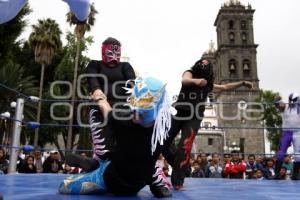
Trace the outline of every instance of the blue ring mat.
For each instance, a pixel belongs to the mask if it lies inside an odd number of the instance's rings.
[[[279,199],[300,200],[300,181],[284,180],[285,181],[267,180],[260,181],[254,180],[241,180],[219,179],[187,178],[186,177],[183,191],[173,191],[173,196],[169,198],[164,198],[169,200],[178,199],[196,200],[203,199],[208,200],[241,199],[262,200],[260,199],[269,200]],[[114,199],[131,200],[145,200],[158,199],[153,197],[148,187],[143,188],[136,196],[130,197],[117,197],[110,195],[63,195],[59,194],[57,189],[61,181],[68,175],[60,174],[18,174],[14,175],[0,175],[0,196],[2,195],[4,200],[97,200],[110,200]]]

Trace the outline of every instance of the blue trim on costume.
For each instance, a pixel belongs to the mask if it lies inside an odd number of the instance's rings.
[[[79,174],[75,175],[65,178],[63,182],[60,184],[59,188],[59,192],[65,194],[86,194],[103,193],[107,192],[107,188],[104,181],[103,176],[105,170],[110,163],[110,161],[99,161],[100,165],[97,169],[92,172],[85,174]]]

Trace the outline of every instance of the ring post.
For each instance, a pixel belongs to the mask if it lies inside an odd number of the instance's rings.
[[[22,119],[24,107],[24,99],[18,97],[17,102],[15,114],[15,119],[13,128],[12,147],[10,155],[10,159],[8,173],[16,173],[16,169],[18,154],[19,149],[15,148],[20,146],[20,137],[22,125]]]

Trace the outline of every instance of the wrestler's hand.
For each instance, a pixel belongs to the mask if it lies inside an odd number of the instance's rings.
[[[276,102],[282,100],[282,97],[278,95],[277,94],[274,98],[275,103]]]
[[[207,80],[203,79],[195,79],[195,85],[200,86],[198,87],[202,87],[206,86],[207,82]]]
[[[248,81],[244,81],[243,84],[244,86],[251,90],[252,88],[253,90],[253,83]]]
[[[106,97],[104,93],[99,89],[98,89],[94,90],[94,91],[91,95],[92,100],[96,101],[100,99],[106,99]]]
[[[282,100],[282,97],[278,95],[277,94],[274,98],[274,104],[277,109],[281,112],[284,112],[286,105]]]

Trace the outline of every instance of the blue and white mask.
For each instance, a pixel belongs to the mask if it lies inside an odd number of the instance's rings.
[[[161,80],[151,77],[147,77],[145,78],[138,78],[134,80],[135,86],[132,88],[123,88],[127,90],[127,93],[131,93],[131,95],[127,101],[132,111],[137,112],[141,118],[139,122],[142,126],[150,126],[154,124],[154,128],[152,138],[152,154],[155,150],[158,141],[163,146],[163,142],[166,138],[171,125],[171,113],[172,109],[171,104],[166,91],[166,85]]]

